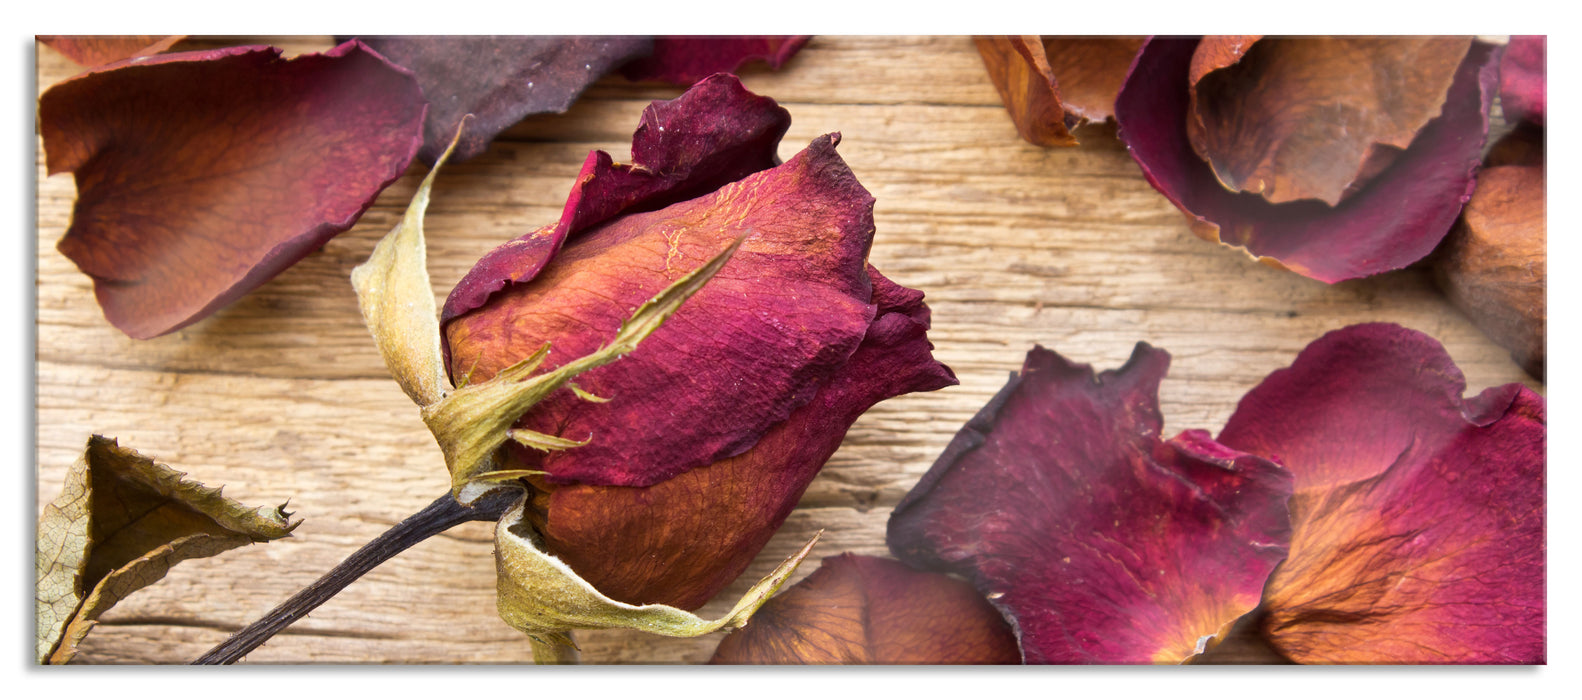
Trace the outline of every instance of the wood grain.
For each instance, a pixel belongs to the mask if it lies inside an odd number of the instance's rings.
[[[1160,396],[1168,434],[1194,427],[1217,431],[1245,392],[1324,332],[1357,322],[1392,321],[1426,332],[1444,342],[1473,389],[1530,379],[1435,291],[1426,272],[1416,269],[1330,286],[1256,264],[1243,254],[1196,239],[1173,207],[1150,187],[1109,129],[1089,128],[1079,148],[1046,150],[1021,141],[966,37],[831,37],[818,37],[780,73],[744,73],[748,89],[779,99],[795,120],[780,152],[787,158],[820,133],[841,131],[840,152],[878,200],[872,262],[898,283],[923,289],[933,310],[935,354],[958,373],[960,386],[885,402],[860,419],[785,526],[745,575],[701,612],[716,615],[819,528],[827,533],[803,571],[842,551],[881,555],[887,514],[959,428],[1001,386],[1035,342],[1102,369],[1117,367],[1140,340],[1172,352],[1173,364]],[[70,175],[46,177],[39,146],[37,251],[37,495],[39,506],[53,499],[90,433],[103,433],[251,504],[289,502],[306,521],[290,539],[182,564],[162,583],[135,595],[108,614],[78,656],[84,663],[180,663],[191,659],[308,583],[364,542],[446,490],[445,468],[415,409],[389,378],[359,317],[348,275],[399,217],[424,170],[417,164],[351,230],[241,301],[175,335],[133,342],[103,321],[88,279],[54,249],[70,220],[74,190]],[[472,523],[398,556],[246,659],[251,663],[526,663],[532,659],[526,639],[495,616],[491,528]],[[509,238],[555,219],[586,152],[597,147],[625,160],[636,119],[649,100],[672,98],[680,91],[608,78],[595,85],[568,114],[529,118],[472,162],[449,167],[438,180],[426,223],[435,293],[442,297],[480,255]],[[692,663],[707,660],[719,635],[687,641],[603,631],[579,634],[585,663]],[[40,92],[78,69],[41,46],[36,53]],[[329,37],[258,38],[296,53],[329,48]],[[191,39],[177,48],[219,45]]]

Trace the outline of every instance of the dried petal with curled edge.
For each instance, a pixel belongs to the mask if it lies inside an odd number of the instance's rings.
[[[71,225],[57,247],[94,280],[96,295],[108,321],[134,338],[151,338],[194,323],[258,286],[352,226],[383,188],[402,175],[420,143],[424,103],[414,78],[354,41],[323,53],[282,61],[278,48],[248,47],[159,55],[84,74],[55,85],[40,98],[39,119],[50,173],[74,172],[78,194]]]
[[[631,61],[621,68],[622,75],[632,81],[660,81],[689,86],[716,73],[734,73],[751,61],[765,61],[771,70],[777,70],[809,41],[810,36],[663,36],[654,38],[652,54]]]
[[[1025,140],[1042,146],[1070,146],[1079,143],[1069,130],[1085,122],[1102,121],[1112,116],[1114,98],[1143,39],[1130,37],[1070,37],[990,36],[974,38],[989,74],[1020,133]]]
[[[1284,556],[1291,533],[1285,503],[1291,489],[1290,474],[1264,458],[1223,447],[1198,430],[1161,442],[1157,390],[1170,360],[1166,353],[1139,343],[1126,366],[1099,374],[1039,346],[1029,353],[1023,370],[960,431],[935,464],[891,514],[888,539],[891,551],[914,567],[957,573],[969,579],[1017,629],[1025,663],[1180,663],[1258,603],[1266,578]]]
[[[1332,332],[1309,345],[1289,368],[1273,373],[1243,399],[1218,439],[1226,445],[1280,460],[1294,476],[1290,557],[1272,576],[1263,602],[1269,613],[1262,630],[1275,649],[1301,663],[1430,663],[1537,664],[1545,662],[1545,401],[1517,383],[1493,388],[1465,400],[1463,375],[1440,345],[1430,337],[1392,324],[1365,324]]]
[[[1387,167],[1442,108],[1449,87],[1472,42],[1470,37],[1304,37],[1262,39],[1240,53],[1212,50],[1214,58],[1203,62],[1194,54],[1187,133],[1193,148],[1228,189],[1256,194],[1275,204],[1315,198],[1333,206]]]
[[[1507,122],[1526,120],[1542,126],[1546,121],[1547,88],[1546,83],[1546,36],[1517,35],[1511,37],[1501,63],[1501,73],[1500,98],[1504,116]]]
[[[68,473],[62,494],[40,515],[36,548],[36,650],[38,663],[61,664],[71,661],[79,644],[106,610],[136,591],[160,581],[173,565],[188,559],[206,557],[247,544],[286,537],[298,524],[281,508],[249,508],[206,487],[107,438],[96,435],[89,439],[83,456]]]
[[[1402,268],[1428,255],[1446,234],[1471,193],[1488,128],[1488,114],[1498,76],[1498,50],[1475,41],[1460,65],[1438,115],[1427,123],[1405,151],[1361,188],[1332,207],[1314,200],[1274,204],[1257,195],[1227,190],[1192,146],[1187,130],[1191,113],[1190,77],[1197,39],[1154,38],[1144,45],[1115,103],[1119,134],[1150,183],[1186,214],[1195,233],[1204,239],[1241,247],[1264,262],[1330,283]]]
[[[811,550],[823,531],[815,535],[805,546],[747,592],[729,613],[714,620],[704,620],[687,612],[665,605],[631,605],[614,600],[590,585],[557,558],[541,550],[536,533],[523,519],[526,496],[496,524],[497,604],[502,620],[545,645],[570,645],[566,632],[573,629],[632,629],[671,637],[693,637],[719,630],[739,628],[774,594]]]
[[[394,63],[413,72],[430,104],[420,159],[432,164],[455,134],[463,116],[471,113],[475,117],[452,157],[459,163],[484,152],[498,134],[532,114],[565,112],[587,87],[611,70],[634,57],[648,54],[654,42],[647,36],[367,36],[360,39]]]
[[[849,554],[826,558],[818,570],[767,602],[750,624],[731,633],[719,644],[710,664],[1017,664],[1021,659],[1014,633],[997,611],[967,583],[938,573],[917,571],[891,559]]]
[[[178,36],[39,36],[38,41],[47,45],[76,63],[86,67],[95,67],[131,58],[155,55],[164,52],[185,37]]]
[[[930,356],[928,311],[920,293],[891,283],[864,263],[873,232],[872,199],[835,152],[838,135],[822,136],[789,162],[776,167],[773,153],[790,118],[773,101],[747,93],[731,76],[714,76],[673,101],[650,106],[633,140],[634,166],[614,166],[603,152],[591,156],[558,224],[511,242],[485,256],[449,297],[442,322],[452,377],[476,383],[550,345],[547,369],[600,343],[640,290],[661,284],[724,239],[748,234],[736,259],[648,341],[622,362],[578,378],[579,390],[609,401],[591,405],[576,392],[558,392],[526,415],[518,428],[584,445],[545,453],[513,444],[507,471],[542,471],[529,517],[545,536],[546,546],[601,590],[622,601],[697,608],[741,573],[785,517],[856,417],[881,399],[955,384],[954,375]]]

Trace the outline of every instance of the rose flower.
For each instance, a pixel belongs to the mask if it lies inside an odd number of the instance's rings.
[[[525,515],[544,547],[605,595],[625,603],[697,608],[740,574],[781,524],[856,417],[881,399],[955,384],[951,371],[931,357],[929,314],[921,293],[890,282],[865,262],[873,236],[872,199],[835,151],[839,134],[825,135],[782,165],[774,154],[790,118],[773,100],[751,94],[731,75],[708,77],[676,100],[651,104],[633,137],[633,164],[615,164],[603,151],[590,154],[559,221],[507,243],[486,255],[448,297],[441,318],[448,369],[457,387],[482,382],[549,345],[544,372],[595,350],[613,336],[631,309],[738,238],[744,241],[729,263],[641,347],[619,361],[578,376],[571,390],[554,393],[518,420],[506,467],[535,473]]]

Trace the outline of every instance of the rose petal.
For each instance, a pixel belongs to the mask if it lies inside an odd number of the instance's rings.
[[[1103,121],[1113,116],[1115,98],[1145,37],[1043,37],[1042,42],[1045,54],[1060,87],[1060,99],[1066,111],[1087,122]]]
[[[929,313],[920,292],[894,284],[869,267],[878,312],[860,347],[809,402],[766,431],[753,449],[644,488],[537,484],[551,490],[528,515],[545,538],[547,550],[564,559],[575,571],[611,597],[631,603],[661,602],[685,609],[696,609],[742,573],[794,508],[808,484],[833,453],[856,418],[880,400],[915,391],[930,391],[957,383],[949,369],[932,358],[928,339]]]
[[[1543,663],[1545,656],[1544,491],[1546,418],[1543,399],[1519,384],[1492,388],[1468,401],[1461,398],[1466,383],[1450,358],[1433,338],[1390,324],[1367,324],[1334,331],[1311,344],[1288,369],[1275,372],[1244,398],[1219,438],[1224,444],[1281,460],[1294,474],[1296,489],[1292,502],[1293,535],[1290,557],[1271,578],[1264,605],[1270,611],[1263,630],[1277,650],[1302,663]]]
[[[809,41],[810,36],[741,36],[719,37],[697,36],[667,36],[654,38],[652,54],[634,60],[622,67],[622,74],[631,81],[661,81],[688,86],[716,73],[735,73],[742,66],[753,61],[765,61],[771,70],[777,70]]]
[[[1471,37],[1302,37],[1259,41],[1230,63],[1234,53],[1211,43],[1212,62],[1193,58],[1192,73],[1205,72],[1191,83],[1191,112],[1186,129],[1193,148],[1227,188],[1258,194],[1274,204],[1317,198],[1332,206],[1391,163],[1432,117],[1438,116],[1451,83],[1471,44]]]
[[[458,316],[484,305],[495,294],[516,284],[529,283],[570,238],[624,212],[652,211],[714,190],[723,185],[778,164],[777,147],[791,121],[788,113],[771,99],[749,93],[734,76],[721,76],[703,81],[673,101],[652,103],[645,111],[633,138],[632,163],[618,165],[602,150],[591,153],[578,176],[557,224],[526,234],[486,254],[453,289],[442,310],[442,329]]]
[[[1500,97],[1505,119],[1510,122],[1525,120],[1541,125],[1546,123],[1546,37],[1542,35],[1533,36],[1519,35],[1510,38],[1501,66]]]
[[[421,93],[412,77],[354,41],[324,53],[283,61],[277,48],[245,47],[155,56],[102,71],[92,71],[54,86],[40,98],[39,119],[50,173],[74,172],[78,195],[71,224],[58,249],[95,280],[95,292],[108,320],[133,338],[151,338],[191,324],[252,290],[353,225],[382,189],[402,175],[418,146],[424,110]]]
[[[1185,134],[1190,98],[1187,82],[1196,41],[1191,39],[1151,39],[1142,49],[1115,104],[1120,135],[1151,184],[1187,215],[1195,233],[1206,239],[1239,246],[1270,263],[1327,283],[1403,268],[1429,254],[1447,232],[1470,193],[1487,130],[1487,114],[1497,73],[1494,48],[1475,42],[1461,65],[1440,116],[1430,122],[1406,151],[1368,186],[1332,208],[1314,200],[1273,205],[1255,195],[1227,191],[1193,150]]]
[[[587,87],[615,67],[652,49],[650,37],[550,36],[370,36],[361,39],[392,62],[414,72],[431,106],[424,130],[424,145],[418,156],[431,165],[449,143],[463,115],[475,115],[452,156],[454,162],[464,161],[484,152],[498,134],[531,114],[564,112]]]
[[[173,36],[151,36],[39,36],[38,40],[75,62],[86,67],[101,66],[130,58],[155,55],[164,52],[185,37],[181,35]]]
[[[1024,660],[1029,663],[1177,663],[1192,655],[1201,637],[1213,635],[1256,606],[1267,575],[1284,556],[1289,533],[1285,501],[1290,491],[1289,474],[1266,460],[1222,447],[1197,430],[1161,443],[1157,391],[1170,359],[1166,353],[1140,343],[1125,367],[1098,374],[1040,347],[1030,352],[1023,369],[960,433],[890,518],[889,544],[900,559],[916,567],[941,569],[968,577],[1018,629]]]
[[[1545,167],[1513,166],[1486,167],[1479,175],[1479,184],[1458,223],[1437,254],[1434,263],[1435,277],[1446,296],[1492,339],[1510,351],[1513,359],[1534,377],[1545,377],[1546,345],[1546,266]]]
[[[1114,98],[1143,39],[1130,37],[1065,37],[993,36],[975,37],[975,41],[989,74],[1023,138],[1031,143],[1047,146],[1070,146],[1078,143],[1068,130],[1088,121],[1101,121],[1113,115]]]
[[[710,664],[1013,664],[1021,662],[1015,636],[998,612],[967,584],[941,574],[916,571],[894,560],[849,554],[826,558],[819,569],[766,603],[753,618],[752,624],[732,632],[720,644]]]
[[[974,39],[988,73],[1022,138],[1033,144],[1045,146],[1069,146],[1077,144],[1066,123],[1066,115],[1052,69],[1040,39],[1032,36],[981,36]]]

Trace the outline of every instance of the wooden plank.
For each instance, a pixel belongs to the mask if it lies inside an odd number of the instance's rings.
[[[841,153],[878,200],[872,262],[894,280],[926,291],[933,312],[936,353],[961,379],[959,387],[887,401],[860,419],[785,526],[742,578],[700,612],[716,615],[820,528],[827,534],[801,574],[842,550],[881,555],[887,515],[965,420],[987,401],[1036,342],[1103,369],[1121,365],[1139,340],[1169,350],[1175,359],[1160,396],[1168,432],[1221,426],[1243,393],[1322,333],[1351,323],[1393,320],[1441,339],[1466,374],[1472,389],[1529,378],[1441,298],[1421,269],[1329,286],[1259,265],[1240,253],[1195,239],[1173,207],[1148,186],[1109,128],[1086,129],[1081,148],[1046,150],[1019,141],[968,39],[960,37],[819,37],[781,73],[748,72],[748,88],[778,98],[795,119],[780,153],[787,158],[820,133],[842,132]],[[362,326],[347,276],[399,217],[422,174],[420,164],[384,193],[357,226],[243,300],[186,330],[151,341],[132,341],[103,322],[88,279],[53,248],[69,222],[74,190],[69,176],[46,177],[40,153],[38,202],[38,504],[52,499],[90,432],[102,432],[250,503],[287,500],[307,520],[291,539],[180,565],[165,582],[127,599],[90,637],[81,659],[88,663],[178,663],[195,657],[445,490],[444,465],[412,406],[390,380]],[[266,663],[523,663],[532,658],[524,639],[495,616],[490,528],[475,523],[418,546],[373,573],[247,659]],[[646,102],[679,93],[678,89],[602,80],[568,114],[534,117],[508,131],[487,154],[441,174],[427,221],[435,294],[444,295],[480,255],[504,240],[555,220],[581,161],[595,147],[626,159],[631,131]],[[677,641],[631,632],[582,633],[585,661],[607,663],[692,663],[707,660],[719,635]],[[38,48],[39,90],[77,71],[49,49]],[[326,36],[279,40],[291,54],[333,46]]]

